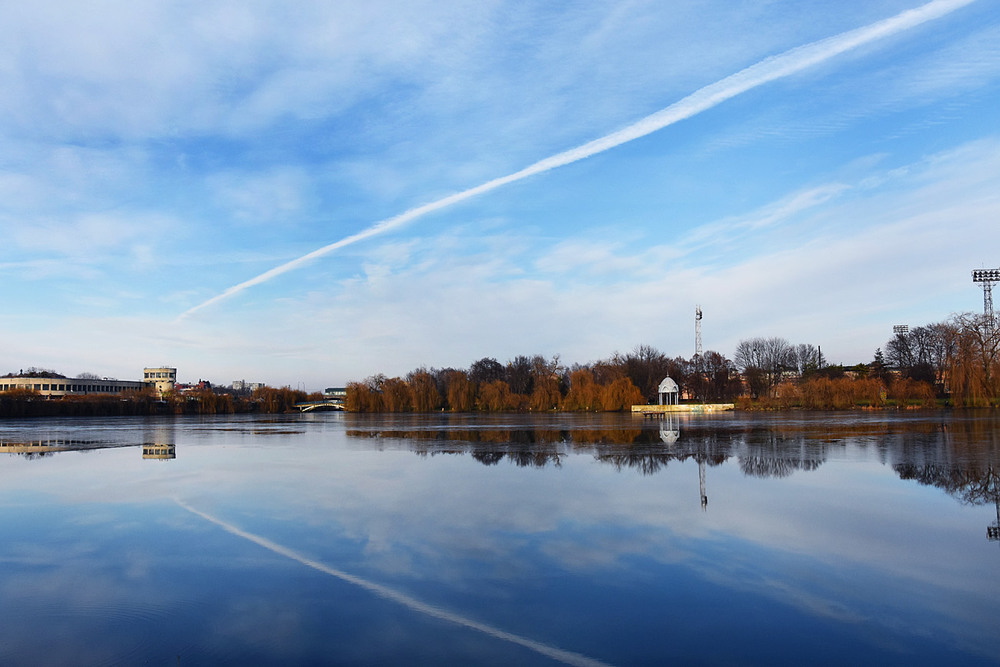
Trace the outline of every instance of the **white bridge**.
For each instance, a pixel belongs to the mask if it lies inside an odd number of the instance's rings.
[[[338,411],[345,411],[344,400],[338,397],[316,401],[302,402],[294,404],[294,407],[298,408],[300,412],[325,411],[333,410]]]

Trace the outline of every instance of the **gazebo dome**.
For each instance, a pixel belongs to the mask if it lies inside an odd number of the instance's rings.
[[[677,383],[669,377],[665,377],[659,385],[658,392],[661,393],[674,393],[679,392],[679,387]]]

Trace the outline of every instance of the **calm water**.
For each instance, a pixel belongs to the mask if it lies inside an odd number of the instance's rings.
[[[692,416],[659,423],[624,415],[370,416],[334,414],[270,417],[0,421],[0,663],[73,665],[419,664],[857,664],[990,664],[1000,660],[1000,543],[996,538],[1000,489],[1000,422],[994,413],[926,413]]]

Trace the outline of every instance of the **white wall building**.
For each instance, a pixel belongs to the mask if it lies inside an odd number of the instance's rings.
[[[0,377],[0,392],[20,389],[25,390],[31,390],[44,396],[84,395],[93,394],[115,394],[129,390],[142,390],[145,386],[144,382],[103,379],[68,378],[55,376],[30,377],[24,376]]]
[[[176,385],[177,369],[170,367],[159,367],[157,368],[145,368],[143,380],[147,385],[152,385],[155,389],[158,395],[173,391]]]

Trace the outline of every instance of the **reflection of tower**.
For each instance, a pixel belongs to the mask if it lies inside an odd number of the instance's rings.
[[[702,311],[700,305],[696,305],[695,322],[695,355],[699,357],[702,356],[702,342],[701,329]]]
[[[698,460],[699,474],[699,481],[701,505],[703,511],[707,511],[707,507],[708,501],[706,489],[706,474],[705,455],[701,455]]]
[[[171,444],[165,444],[151,443],[142,445],[142,459],[168,460],[175,459],[176,455],[175,445]]]
[[[997,521],[987,527],[987,537],[989,541],[1000,541],[1000,495],[996,495],[995,501],[997,514]]]
[[[671,413],[666,413],[661,417],[659,432],[660,438],[666,445],[674,445],[680,437],[679,417]],[[703,443],[698,446],[698,450],[695,456],[698,466],[700,498],[703,511],[707,510],[706,471],[706,462],[708,457]]]

